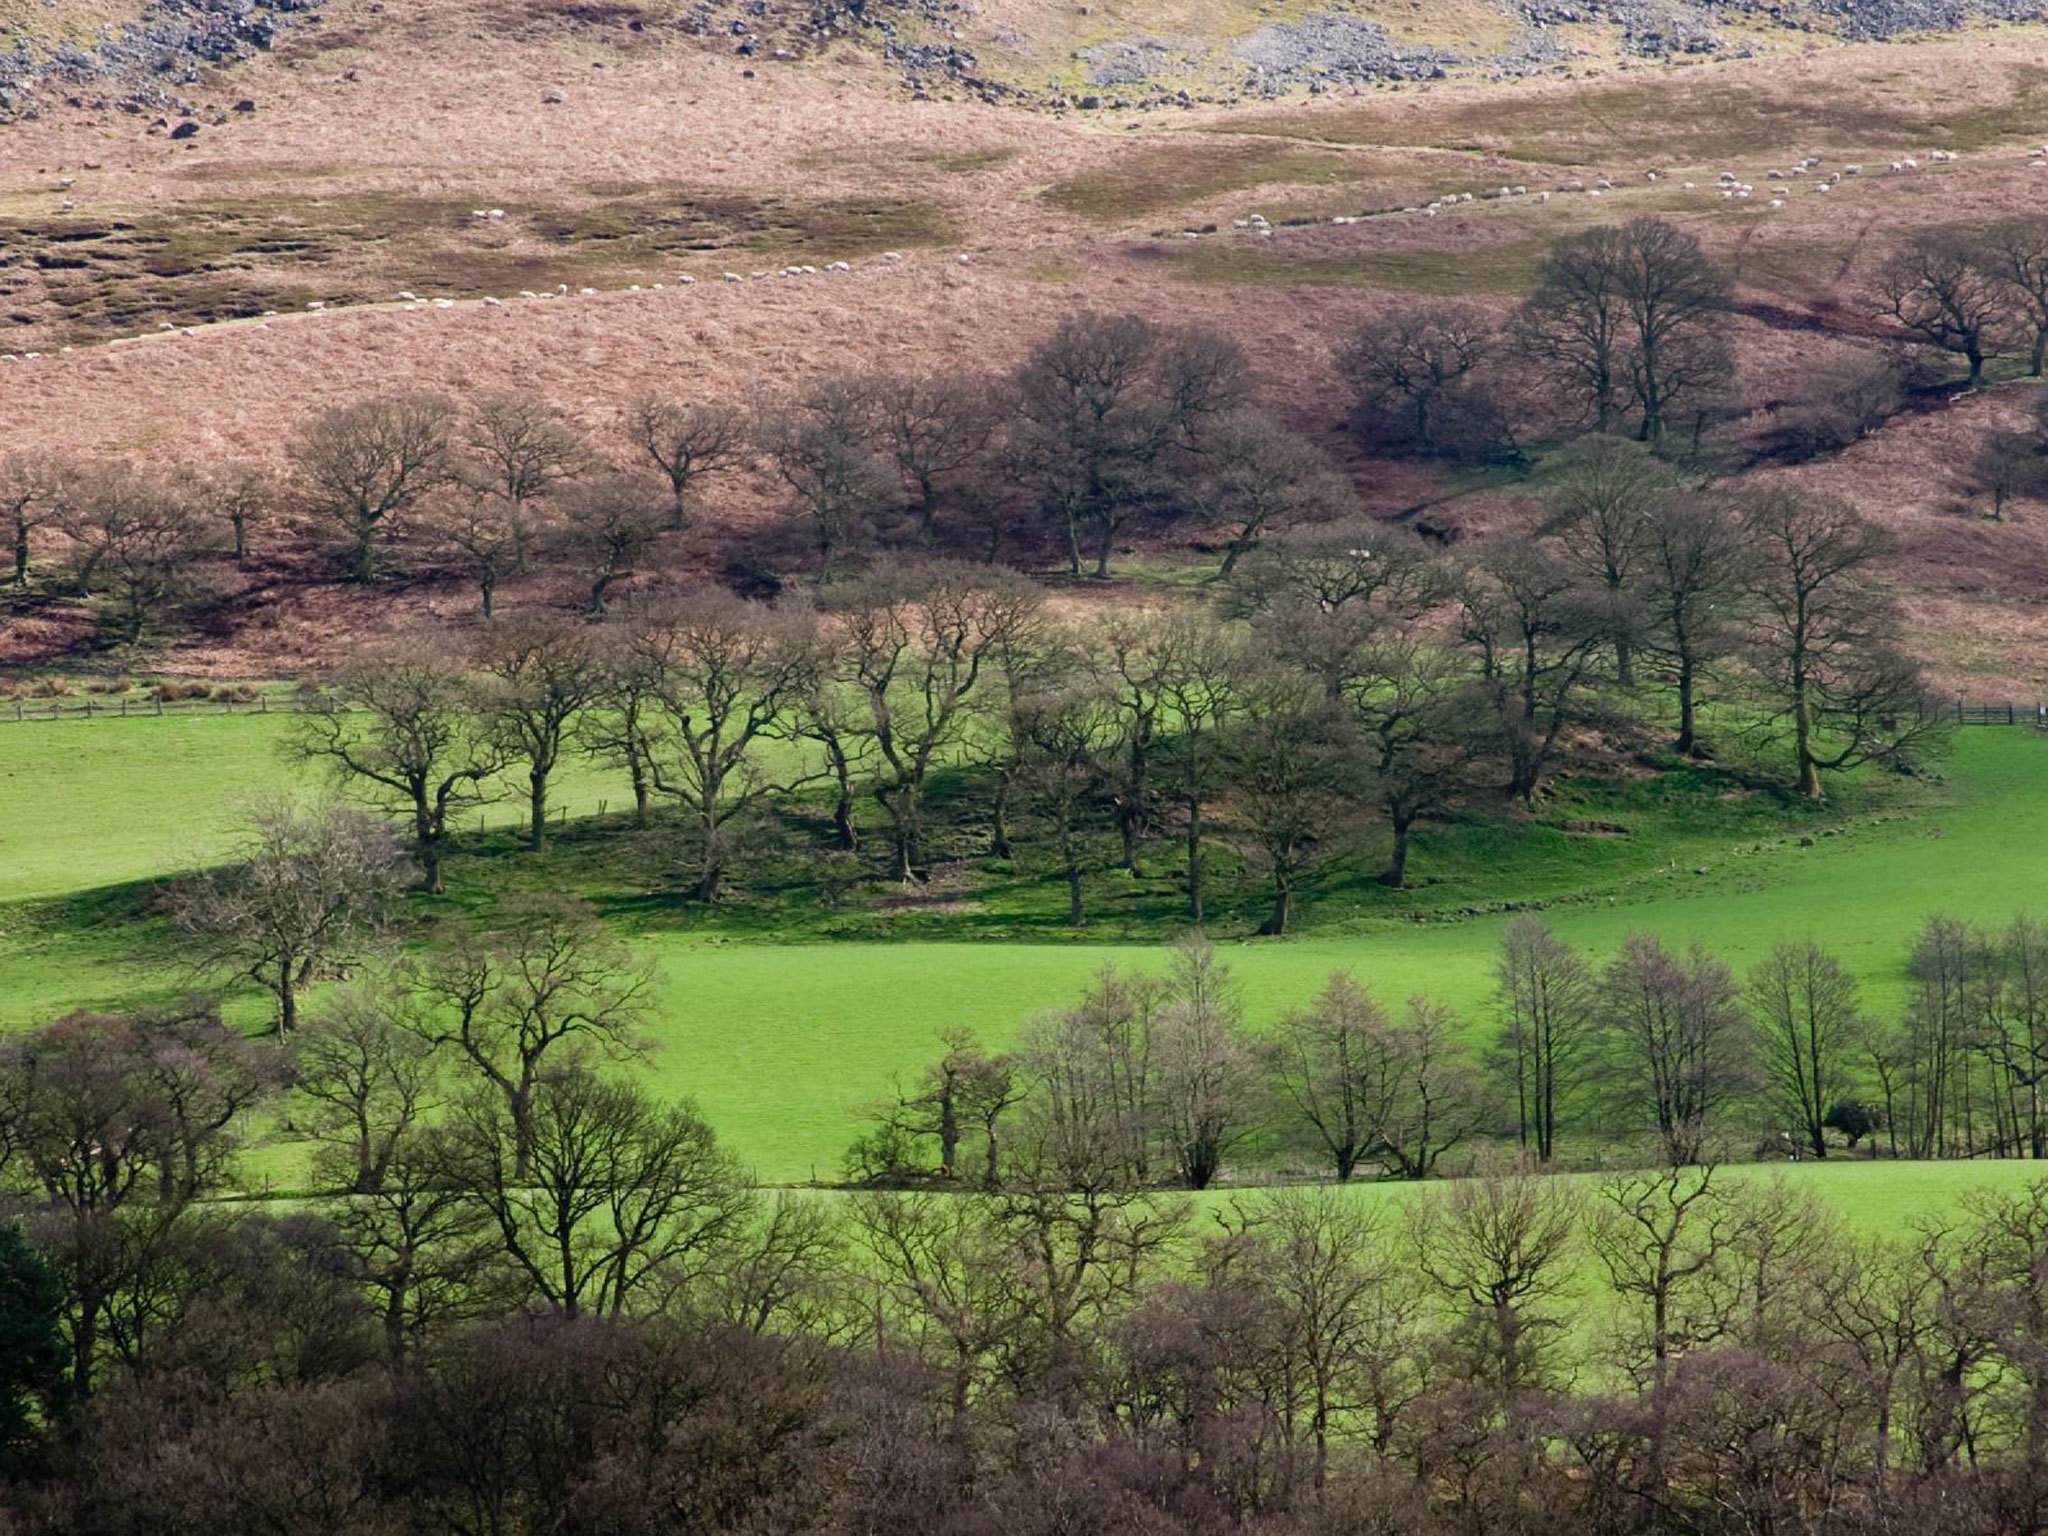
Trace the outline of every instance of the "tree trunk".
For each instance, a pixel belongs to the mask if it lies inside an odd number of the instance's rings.
[[[1261,936],[1282,936],[1287,930],[1293,911],[1293,892],[1290,875],[1276,873],[1274,885],[1274,902],[1271,914],[1258,930]]]
[[[547,796],[548,773],[537,768],[529,770],[529,848],[537,853],[544,849],[546,840]]]
[[[1804,683],[1795,685],[1793,700],[1794,743],[1798,780],[1798,791],[1802,796],[1817,802],[1825,798],[1812,746],[1813,731],[1809,696]]]
[[[1679,659],[1677,682],[1679,709],[1679,729],[1674,748],[1681,756],[1692,757],[1697,754],[1696,721],[1696,693],[1695,664],[1690,654],[1682,652]]]
[[[996,778],[996,785],[991,805],[991,826],[989,852],[991,857],[1008,860],[1013,852],[1008,833],[1007,811],[1011,784],[1009,773],[999,769]]]
[[[486,620],[494,617],[495,576],[486,576],[480,580],[481,606],[482,615]]]
[[[1405,889],[1405,872],[1410,846],[1410,834],[1415,815],[1405,810],[1391,810],[1390,816],[1393,844],[1389,865],[1379,878],[1379,884],[1392,889]]]
[[[367,526],[358,531],[351,559],[351,572],[353,580],[360,584],[373,584],[376,579],[374,548],[375,526]]]
[[[1202,801],[1195,796],[1187,800],[1188,822],[1185,838],[1186,863],[1190,918],[1194,924],[1200,925],[1204,919],[1203,857],[1202,850]]]
[[[2036,326],[2029,362],[2029,373],[2031,377],[2040,378],[2048,368],[2048,321]]]
[[[636,826],[643,828],[649,824],[651,813],[651,789],[645,756],[637,745],[629,744],[626,749],[626,762],[634,798]]]
[[[298,1021],[298,1008],[296,966],[294,957],[287,957],[279,963],[277,993],[279,1006],[278,1031],[281,1038],[288,1038],[296,1028]]]
[[[1102,524],[1101,535],[1098,547],[1094,578],[1105,581],[1110,575],[1110,562],[1112,558],[1116,526],[1113,519],[1105,518]]]

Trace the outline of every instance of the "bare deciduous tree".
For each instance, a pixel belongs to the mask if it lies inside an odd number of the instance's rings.
[[[202,963],[250,979],[275,1000],[275,1029],[288,1036],[298,1024],[300,991],[319,975],[347,966],[391,920],[412,873],[383,819],[343,807],[305,808],[284,799],[255,804],[231,856],[215,869],[188,879],[173,890],[172,907],[180,927],[195,941]]]
[[[982,463],[998,423],[999,400],[988,384],[980,379],[932,375],[880,374],[867,380],[878,446],[893,462],[908,489],[921,543],[932,542],[939,508],[957,477]]]
[[[1963,237],[1941,231],[1911,235],[1894,248],[1873,277],[1874,304],[1880,314],[1893,320],[1931,346],[1962,356],[1968,364],[1968,385],[1980,383],[1985,363],[2003,346],[2012,316],[2013,295],[2003,281],[1987,266],[1977,245]]]
[[[505,765],[505,753],[476,714],[473,687],[455,658],[429,640],[412,640],[379,646],[334,672],[323,689],[311,695],[289,746],[301,759],[328,763],[340,782],[408,820],[423,885],[433,893],[442,890],[442,863],[455,816],[490,799],[490,782]]]
[[[863,534],[873,518],[893,505],[901,492],[897,469],[882,438],[875,397],[864,378],[834,375],[814,383],[793,400],[759,410],[753,428],[754,441],[796,501],[799,514],[809,519],[818,553],[820,582],[834,579],[843,555]]]
[[[1206,1189],[1221,1171],[1226,1157],[1251,1129],[1249,1111],[1254,1074],[1253,1059],[1242,1041],[1242,1003],[1228,971],[1207,942],[1196,935],[1177,944],[1170,959],[1164,1002],[1153,1021],[1151,1052],[1157,1075],[1156,1099],[1160,1125],[1180,1182],[1190,1189]]]
[[[377,580],[377,543],[430,492],[446,482],[455,471],[450,448],[454,411],[447,401],[431,396],[397,395],[370,399],[324,413],[293,448],[293,459],[313,514],[334,529],[345,542],[350,578],[364,584]]]
[[[586,905],[558,898],[536,897],[510,902],[502,926],[490,932],[465,935],[426,966],[419,985],[430,1004],[408,1018],[433,1045],[453,1048],[501,1101],[512,1133],[514,1177],[524,1177],[533,1140],[534,1099],[543,1083],[566,1074],[586,1048],[621,1060],[639,1054],[646,1044],[641,1031],[653,983],[652,971],[609,937]]]
[[[442,556],[460,565],[478,586],[482,616],[487,619],[494,617],[496,593],[504,578],[518,569],[522,546],[528,535],[508,502],[494,493],[465,489],[448,498],[445,508],[436,507],[435,529]]]
[[[1604,605],[1591,599],[1573,571],[1542,543],[1516,540],[1498,544],[1470,565],[1461,598],[1463,637],[1479,658],[1481,688],[1495,725],[1498,747],[1509,768],[1504,792],[1529,803],[1541,789],[1565,732],[1593,717],[1597,704],[1591,687],[1599,679],[1607,629]]]
[[[1699,1160],[1713,1119],[1754,1080],[1754,1037],[1728,969],[1696,946],[1680,956],[1651,936],[1633,932],[1600,976],[1597,986],[1597,1017],[1607,1040],[1605,1056],[1619,1118],[1650,1121],[1669,1163],[1681,1165]]]
[[[735,1161],[717,1147],[715,1133],[690,1105],[659,1106],[643,1087],[578,1066],[543,1077],[536,1085],[523,1125],[514,1125],[502,1096],[480,1091],[458,1104],[444,1149],[447,1172],[489,1216],[499,1245],[540,1301],[565,1316],[619,1316],[649,1292],[679,1288],[743,1235],[753,1199]]]
[[[61,471],[47,459],[13,453],[0,463],[0,513],[5,517],[15,586],[26,587],[29,578],[32,534],[54,515],[61,479]]]
[[[1789,730],[1797,792],[1816,800],[1823,797],[1821,774],[1874,760],[1905,761],[1940,731],[1922,708],[1923,692],[1917,668],[1897,649],[1897,611],[1875,581],[1877,568],[1891,546],[1883,532],[1838,498],[1782,490],[1757,497],[1744,509],[1744,525],[1753,559],[1750,587],[1759,609],[1752,653],[1755,669],[1778,718]]]
[[[743,452],[748,439],[745,414],[732,406],[700,404],[688,405],[657,397],[646,397],[632,405],[627,418],[628,434],[669,487],[671,499],[669,526],[678,531],[687,525],[691,501],[701,479],[731,465]]]
[[[1551,1380],[1548,1363],[1564,1325],[1551,1306],[1568,1284],[1582,1208],[1568,1183],[1539,1175],[1525,1165],[1492,1165],[1413,1206],[1413,1235],[1424,1276],[1459,1313],[1452,1338],[1473,1381],[1490,1389],[1504,1416],[1514,1422],[1525,1396]]]
[[[1038,617],[1040,602],[1036,589],[1024,580],[970,566],[935,563],[858,584],[832,607],[840,638],[842,679],[860,698],[863,730],[873,739],[878,761],[870,792],[890,820],[895,879],[914,880],[923,862],[924,797],[931,770],[967,726],[969,705],[993,678],[1001,656]]]
[[[1153,508],[1177,472],[1172,457],[1187,447],[1215,416],[1240,404],[1247,387],[1247,364],[1233,344],[1204,328],[1165,329],[1134,315],[1112,316],[1090,313],[1068,316],[1033,352],[1016,375],[1017,414],[1011,425],[1009,451],[1015,467],[1065,541],[1072,575],[1081,575],[1084,538],[1094,542],[1094,575],[1107,578],[1118,534],[1132,519]]]
[[[1737,624],[1750,555],[1741,521],[1725,499],[1697,494],[1669,499],[1652,512],[1646,527],[1642,605],[1645,620],[1642,638],[1645,649],[1670,666],[1678,704],[1678,730],[1672,748],[1682,755],[1697,756],[1703,752],[1698,733],[1699,689],[1715,664],[1732,652],[1739,635]]]
[[[588,612],[603,616],[613,587],[633,574],[637,564],[654,548],[660,529],[659,499],[650,483],[633,475],[605,472],[572,483],[557,499],[567,546],[589,579]]]
[[[1544,534],[1555,537],[1565,560],[1602,600],[1618,685],[1626,689],[1635,686],[1633,660],[1646,622],[1639,600],[1651,560],[1652,520],[1680,493],[1676,475],[1642,445],[1612,437],[1596,436],[1576,441],[1544,466],[1552,476],[1545,499]]]
[[[1828,1155],[1825,1133],[1828,1114],[1850,1085],[1851,1062],[1861,1056],[1863,1026],[1856,981],[1836,959],[1810,940],[1802,944],[1781,944],[1748,975],[1746,994],[1763,1066],[1774,1099],[1816,1159]]]
[[[1225,745],[1234,786],[1241,796],[1240,818],[1256,862],[1263,867],[1271,894],[1271,909],[1259,932],[1273,937],[1288,931],[1303,882],[1342,830],[1358,790],[1348,762],[1353,743],[1341,710],[1323,697],[1313,680],[1278,667],[1248,673],[1239,681]]]
[[[1481,371],[1498,349],[1498,329],[1490,316],[1477,306],[1453,300],[1406,305],[1361,323],[1348,338],[1337,358],[1338,370],[1356,392],[1357,424],[1372,441],[1397,443],[1424,454],[1483,455],[1510,441],[1504,418],[1480,384]]]
[[[2013,308],[2023,315],[2031,336],[2028,357],[2029,376],[2040,378],[2048,367],[2048,216],[2036,214],[1994,223],[1981,237],[1981,262],[2007,290]]]
[[[379,1194],[403,1144],[434,1106],[438,1063],[434,1049],[414,1015],[416,1000],[386,975],[355,983],[325,1003],[294,1039],[293,1088],[314,1105],[309,1131],[323,1146],[315,1171],[355,1196]]]
[[[768,772],[761,757],[764,744],[796,735],[798,714],[816,674],[815,633],[809,611],[789,604],[775,610],[716,588],[705,587],[650,606],[635,617],[629,639],[636,675],[643,680],[643,750],[651,787],[678,803],[689,825],[696,876],[694,899],[708,903],[717,901],[734,858],[733,833],[738,823],[773,797],[789,794],[806,776],[800,770],[778,776]]]
[[[1558,1136],[1573,1097],[1590,1074],[1595,1036],[1593,981],[1585,961],[1533,915],[1518,917],[1504,932],[1495,968],[1497,1012],[1501,1021],[1495,1042],[1499,1072],[1513,1084],[1520,1144],[1546,1164],[1556,1155]]]
[[[1233,529],[1217,577],[1228,580],[1240,560],[1270,533],[1299,526],[1332,522],[1356,511],[1357,497],[1351,486],[1314,445],[1262,414],[1241,410],[1224,416],[1205,429],[1192,494],[1202,516]]]
[[[1632,409],[1643,441],[1657,442],[1684,400],[1710,397],[1726,384],[1732,365],[1721,324],[1733,292],[1729,277],[1705,256],[1695,238],[1667,221],[1647,216],[1561,238],[1544,260],[1536,287],[1519,312],[1515,333],[1520,348],[1581,403],[1596,432],[1612,432]]]
[[[529,506],[588,470],[593,458],[587,443],[552,404],[528,394],[486,394],[472,402],[463,435],[471,460],[464,478],[502,502],[514,536],[516,569],[524,570],[532,541]]]
[[[550,613],[514,614],[494,623],[479,636],[474,657],[483,678],[477,700],[487,731],[495,737],[508,762],[524,764],[528,784],[529,847],[538,852],[545,846],[549,782],[571,738],[576,719],[599,698],[605,678],[587,627]]]

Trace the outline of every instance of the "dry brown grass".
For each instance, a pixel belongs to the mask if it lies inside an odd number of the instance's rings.
[[[2048,172],[2027,173],[2016,149],[1987,149],[1915,177],[1869,176],[1767,213],[1764,169],[1807,150],[1880,163],[1890,146],[1975,142],[2048,127],[2029,107],[2048,59],[2038,35],[2020,32],[1900,49],[1855,49],[1566,84],[1415,89],[1276,108],[1066,121],[962,101],[909,101],[875,59],[846,49],[790,67],[679,43],[613,49],[529,5],[510,21],[494,0],[420,0],[401,25],[363,0],[334,0],[320,32],[203,89],[212,107],[252,96],[259,109],[175,145],[135,120],[56,112],[0,138],[0,248],[32,257],[54,225],[104,230],[86,266],[0,274],[25,285],[0,305],[0,348],[47,355],[0,366],[0,428],[11,447],[271,458],[312,413],[375,389],[528,389],[553,397],[615,450],[619,408],[643,389],[739,399],[842,365],[1002,367],[1078,305],[1208,321],[1238,336],[1297,423],[1341,449],[1329,349],[1355,319],[1414,293],[1463,292],[1504,304],[1557,232],[1641,210],[1677,217],[1738,266],[1746,299],[1849,331],[1859,266],[1902,229],[1983,220],[2048,199]],[[2048,683],[2032,652],[2048,634],[2048,508],[1995,527],[1954,510],[1953,474],[1994,403],[1972,402],[1895,425],[1808,478],[1853,495],[1902,535],[1901,585],[1945,669]],[[471,606],[459,589],[375,595],[283,582],[232,633],[194,650],[199,671],[286,670],[318,660],[363,628]],[[1254,237],[1228,231],[1233,216],[1358,213],[1506,183],[1556,187],[1597,170],[1624,183],[1607,197],[1477,203],[1434,221],[1398,214]],[[327,298],[516,291],[563,282],[606,288],[600,296],[422,310],[369,305],[156,335],[154,323]],[[1722,163],[1700,165],[1696,193],[1640,177],[1739,129],[1727,166],[1759,187],[1739,204],[1705,190]],[[1442,495],[1436,475],[1413,465],[1350,464],[1373,509],[1392,515]],[[1766,392],[1815,345],[1806,332],[1741,323],[1757,388]],[[77,639],[76,619],[58,614],[4,621],[8,654],[39,654]],[[855,256],[853,273],[723,284],[715,273]],[[1474,497],[1446,516],[1480,534],[1515,511],[1506,497]],[[774,515],[763,489],[738,486],[717,510],[734,524]],[[1590,158],[1583,170],[1507,158],[1518,149]],[[124,329],[133,339],[57,354],[63,342]],[[677,558],[713,562],[716,530]],[[1227,233],[1183,242],[1178,228],[1205,222]],[[623,292],[686,271],[705,281]]]

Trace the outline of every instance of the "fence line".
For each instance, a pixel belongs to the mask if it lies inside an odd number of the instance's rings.
[[[204,698],[166,700],[161,698],[69,701],[62,699],[17,699],[0,701],[0,723],[20,723],[66,719],[135,718],[174,715],[206,715],[288,713],[304,712],[314,705],[295,696],[279,698],[261,695],[254,699]]]
[[[2011,701],[1972,701],[1958,697],[1935,704],[1931,701],[1922,707],[1922,719],[1937,719],[1960,726],[2029,726],[2048,732],[2048,703],[2018,704]]]

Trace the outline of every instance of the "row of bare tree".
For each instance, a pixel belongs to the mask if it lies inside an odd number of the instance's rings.
[[[1484,1051],[1450,1011],[1419,994],[1396,1013],[1345,972],[1275,1024],[1249,1025],[1227,969],[1199,938],[1181,944],[1163,977],[1104,973],[1076,1006],[1034,1019],[1014,1049],[996,1053],[965,1032],[878,1110],[847,1156],[848,1178],[865,1186],[1003,1187],[1017,1158],[1023,1178],[1044,1178],[1047,1159],[1080,1186],[1114,1179],[1204,1189],[1229,1169],[1242,1181],[1251,1169],[1327,1177],[1429,1178],[1454,1153],[1470,1159],[1506,1141],[1544,1165],[1643,1144],[1678,1166],[1745,1137],[1766,1155],[1818,1158],[1887,1135],[1894,1155],[2044,1156],[2048,1119],[2035,1094],[2048,1053],[2048,1002],[2033,995],[2045,938],[2026,918],[1993,936],[1935,917],[1912,953],[1913,1002],[1898,1021],[1883,1022],[1863,1006],[1855,978],[1815,942],[1781,944],[1741,978],[1698,947],[1679,953],[1649,934],[1633,934],[1602,964],[1571,948],[1532,915],[1506,929],[1494,964],[1493,1032]]]
[[[464,816],[520,778],[536,850],[546,841],[554,776],[571,755],[587,754],[620,770],[641,824],[666,816],[682,833],[697,901],[717,901],[750,853],[749,830],[813,807],[830,822],[823,853],[858,856],[878,821],[889,879],[921,879],[934,849],[1009,859],[1017,842],[1068,886],[1070,923],[1085,921],[1086,875],[1105,866],[1140,875],[1147,848],[1175,842],[1191,920],[1204,919],[1209,853],[1221,847],[1262,874],[1272,901],[1266,931],[1284,931],[1304,883],[1370,826],[1389,841],[1384,883],[1405,884],[1414,829],[1509,798],[1534,802],[1563,758],[1641,742],[1644,713],[1668,718],[1678,754],[1708,754],[1703,718],[1717,719],[1721,751],[1773,745],[1799,794],[1819,799],[1825,774],[1875,760],[1907,767],[1940,742],[1879,576],[1886,541],[1844,502],[1789,491],[1739,498],[1686,482],[1640,444],[1592,437],[1559,458],[1522,534],[1492,539],[1471,558],[1441,555],[1408,534],[1355,525],[1263,541],[1237,568],[1215,612],[1199,604],[1078,624],[1054,617],[1031,582],[1000,569],[928,560],[768,605],[705,586],[638,599],[601,627],[542,611],[499,615],[464,652],[426,639],[366,649],[323,681],[300,725],[295,749],[404,821],[425,884],[438,889],[445,852]],[[941,780],[968,787],[981,832],[934,820],[932,789]]]
[[[646,397],[625,410],[619,435],[629,463],[615,465],[558,409],[537,397],[493,394],[462,405],[426,396],[376,396],[323,414],[289,447],[290,475],[234,462],[169,473],[120,462],[13,459],[0,476],[16,584],[27,586],[39,541],[54,540],[67,589],[100,602],[108,639],[133,644],[225,586],[216,556],[250,557],[252,530],[287,509],[313,521],[359,583],[373,581],[401,537],[435,566],[474,581],[487,616],[503,581],[541,566],[575,573],[597,615],[620,585],[663,559],[662,536],[690,525],[708,482],[745,473],[808,529],[822,581],[880,535],[920,552],[941,545],[987,560],[1056,546],[1072,574],[1108,575],[1120,540],[1138,523],[1217,529],[1225,575],[1269,532],[1356,517],[1357,490],[1320,450],[1259,407],[1245,355],[1215,332],[1089,312],[1067,318],[1007,375],[840,372],[744,408]],[[1629,432],[1650,445],[1746,411],[1732,400],[1731,279],[1684,230],[1647,216],[1561,238],[1541,263],[1533,292],[1507,319],[1455,300],[1406,304],[1358,324],[1338,349],[1338,371],[1353,389],[1353,423],[1370,448],[1469,458],[1515,456],[1526,433]],[[2048,328],[2048,220],[2028,217],[1976,235],[1916,235],[1886,258],[1872,300],[1904,341],[1965,358],[1975,384],[1987,359],[2024,343],[2036,374]],[[1772,415],[1765,447],[1799,458],[1842,448],[1897,410],[1912,379],[1903,348],[1830,354]],[[1999,429],[1985,442],[1976,471],[1995,510],[2048,484],[2042,432]]]

